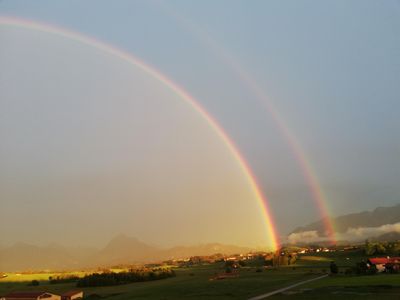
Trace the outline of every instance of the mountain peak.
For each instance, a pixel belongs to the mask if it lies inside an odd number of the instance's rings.
[[[119,242],[132,241],[140,242],[139,241],[136,237],[132,237],[122,233],[121,233],[114,237],[109,241],[109,245],[111,243]]]

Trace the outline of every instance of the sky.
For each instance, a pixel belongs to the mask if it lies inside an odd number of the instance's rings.
[[[47,23],[95,38],[133,55],[156,69],[190,93],[220,125],[235,144],[252,170],[266,198],[280,235],[287,234],[296,227],[318,220],[321,216],[298,156],[306,162],[324,196],[327,210],[332,216],[400,203],[400,121],[398,117],[400,84],[400,3],[396,1],[222,1],[12,1],[2,0],[0,4],[0,15]],[[40,243],[59,242],[59,232],[65,232],[64,241],[92,245],[103,244],[114,235],[124,233],[160,245],[187,244],[219,240],[227,243],[262,244],[263,222],[259,207],[238,164],[204,119],[164,86],[139,69],[92,47],[49,34],[0,26],[1,128],[0,169],[2,206],[1,218],[5,225],[17,220],[17,225],[2,227],[2,244],[10,244],[20,240]],[[282,123],[298,145],[294,147],[283,133]],[[31,227],[33,215],[49,218]],[[169,230],[160,230],[160,224],[170,224]],[[271,105],[279,118],[278,124],[271,111]],[[220,228],[211,234],[207,227]],[[150,199],[129,202],[131,198]],[[179,208],[187,212],[183,218]]]

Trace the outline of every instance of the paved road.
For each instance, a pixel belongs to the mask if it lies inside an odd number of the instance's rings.
[[[293,288],[310,282],[324,278],[328,276],[328,274],[327,274],[314,278],[299,282],[295,284],[293,284],[284,288],[279,289],[274,291],[257,296],[253,297],[247,300],[259,300],[267,298],[276,294],[278,294]]]

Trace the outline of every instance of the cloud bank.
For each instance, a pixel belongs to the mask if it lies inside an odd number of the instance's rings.
[[[368,227],[348,228],[346,232],[342,233],[336,233],[336,239],[339,240],[354,241],[358,241],[373,237],[379,236],[383,234],[391,232],[395,232],[400,233],[400,222],[393,224],[387,224],[377,227]],[[305,243],[311,243],[319,241],[326,241],[328,237],[324,236],[320,236],[317,231],[302,231],[304,232],[294,233],[290,234],[287,238],[288,242],[292,244]]]

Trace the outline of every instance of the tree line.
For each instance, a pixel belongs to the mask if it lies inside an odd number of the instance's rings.
[[[170,269],[160,269],[146,270],[131,270],[127,272],[121,272],[117,273],[113,272],[95,273],[87,275],[81,278],[77,282],[77,286],[80,287],[110,286],[127,284],[136,282],[140,282],[158,280],[177,276],[174,271]]]
[[[387,254],[394,255],[400,255],[400,241],[390,242],[372,242],[368,240],[365,243],[365,254],[370,256],[371,255],[383,255]]]

